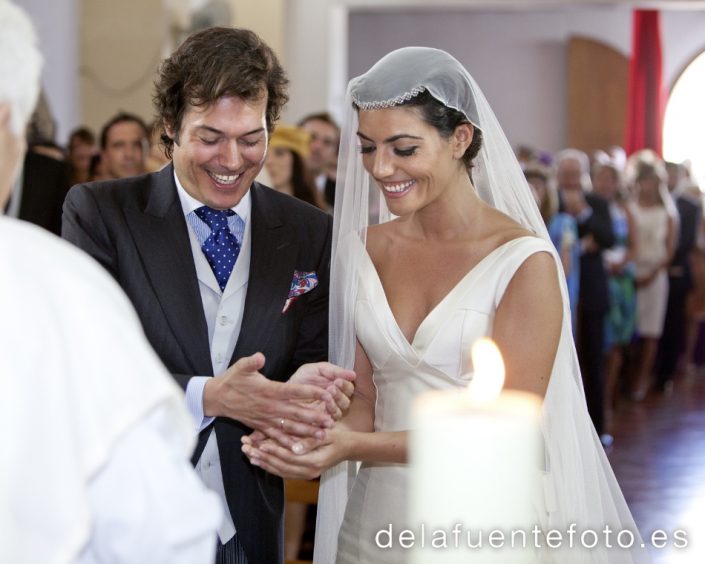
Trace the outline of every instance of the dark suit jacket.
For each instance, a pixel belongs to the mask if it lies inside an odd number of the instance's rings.
[[[599,247],[596,251],[586,252],[581,255],[580,268],[580,279],[579,302],[581,309],[596,312],[606,312],[609,307],[609,297],[607,281],[607,274],[602,257],[602,251],[613,246],[614,238],[612,223],[608,203],[602,198],[594,194],[586,194],[586,201],[592,209],[591,215],[584,221],[578,223],[578,232],[581,239],[590,234]]]
[[[69,188],[70,178],[70,167],[65,163],[30,150],[26,154],[23,167],[21,199],[18,218],[30,222],[44,228],[57,235],[61,234],[61,216],[63,202]]]
[[[695,246],[698,228],[702,211],[700,205],[685,195],[680,195],[675,201],[679,215],[679,235],[677,244],[671,264],[671,266],[680,267],[679,277],[683,279],[684,287],[680,291],[687,292],[692,285],[690,267],[690,261],[689,257],[690,253]]]
[[[88,252],[116,278],[133,302],[149,340],[166,366],[184,388],[191,375],[213,375],[207,329],[186,223],[175,186],[172,165],[159,172],[139,177],[74,186],[69,193],[64,208],[63,236]],[[302,363],[325,360],[327,355],[328,303],[331,219],[328,215],[291,197],[254,183],[252,187],[251,264],[242,325],[232,360],[261,351],[266,357],[265,376],[285,381]],[[281,480],[249,464],[241,451],[240,437],[252,431],[237,421],[219,418],[214,422],[227,501],[241,543],[251,564],[277,563],[282,560],[282,531],[283,489]],[[318,272],[319,286],[296,300],[286,314],[282,313],[295,269]]]

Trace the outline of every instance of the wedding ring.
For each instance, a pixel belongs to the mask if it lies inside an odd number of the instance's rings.
[[[279,422],[279,425],[282,430],[283,430],[285,421],[282,417]]]

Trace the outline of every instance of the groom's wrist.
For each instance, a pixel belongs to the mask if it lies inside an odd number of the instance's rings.
[[[222,415],[220,411],[221,404],[219,400],[220,394],[218,390],[219,388],[219,378],[213,377],[208,379],[203,388],[203,413],[205,417],[217,417]]]

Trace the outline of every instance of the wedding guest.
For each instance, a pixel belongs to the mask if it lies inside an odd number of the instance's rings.
[[[562,208],[577,220],[581,248],[580,285],[576,342],[589,412],[596,430],[606,445],[611,444],[612,438],[604,431],[604,329],[605,317],[609,309],[609,297],[607,281],[607,273],[602,256],[603,251],[613,246],[614,238],[608,204],[603,198],[591,192],[588,157],[584,152],[573,149],[565,149],[556,155],[558,188],[562,203]]]
[[[144,174],[146,170],[146,162],[148,147],[148,132],[144,121],[138,116],[124,112],[120,112],[114,116],[103,126],[100,136],[101,160],[104,174],[110,179],[119,179]]]
[[[603,257],[608,273],[609,307],[605,320],[605,349],[606,353],[605,402],[606,415],[611,416],[614,410],[625,353],[633,338],[636,326],[636,304],[635,273],[633,259],[637,251],[634,221],[627,205],[626,187],[624,185],[622,167],[605,154],[605,159],[598,159],[592,169],[592,183],[594,192],[608,202],[615,240],[615,244],[603,252]]]
[[[702,217],[702,208],[701,195],[698,189],[695,196],[686,189],[693,181],[689,181],[681,164],[666,162],[668,192],[674,200],[679,219],[677,243],[671,263],[668,267],[668,298],[663,330],[659,344],[656,386],[656,390],[663,391],[670,387],[687,334],[686,307],[689,295],[694,288],[692,255],[695,250],[697,237],[701,229]],[[688,367],[689,359],[684,362]]]
[[[325,202],[313,185],[312,178],[305,166],[305,160],[308,156],[309,152],[310,135],[302,128],[282,124],[278,124],[275,128],[270,139],[265,165],[272,187],[278,191],[297,198],[323,210],[327,209]]]
[[[67,148],[67,160],[71,167],[71,185],[88,181],[91,158],[98,153],[95,136],[91,130],[83,126],[73,130],[69,137]]]
[[[657,348],[663,329],[668,297],[668,267],[671,262],[675,248],[678,225],[678,214],[667,188],[667,178],[664,163],[653,151],[643,150],[630,156],[627,167],[629,178],[633,188],[634,200],[628,205],[633,218],[637,250],[635,256],[637,299],[637,330],[641,344],[638,369],[632,391],[632,399],[642,401],[653,385],[652,374]]]
[[[310,135],[309,154],[306,160],[307,167],[314,178],[316,187],[330,208],[334,207],[337,153],[340,133],[338,125],[330,114],[326,112],[320,112],[307,115],[298,122],[298,126],[307,131]]]

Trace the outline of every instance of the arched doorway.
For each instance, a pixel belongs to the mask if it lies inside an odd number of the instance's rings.
[[[701,190],[705,190],[705,51],[703,51],[689,64],[677,79],[672,89],[667,103],[664,121],[663,144],[663,154],[665,159],[674,162],[690,161],[693,176]]]

